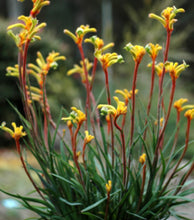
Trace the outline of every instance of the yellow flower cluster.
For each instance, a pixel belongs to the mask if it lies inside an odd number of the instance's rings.
[[[38,21],[37,19],[32,17],[33,16],[25,16],[23,15],[18,17],[18,21],[19,19],[21,22],[8,26],[7,31],[8,29],[8,34],[13,38],[17,46],[17,47],[21,49],[22,45],[23,45],[28,41],[40,40],[41,38],[37,34],[40,30],[46,26],[46,23],[42,23],[38,25]],[[10,30],[14,28],[21,28],[21,30],[19,34],[14,34],[12,30]]]
[[[125,49],[131,53],[133,58],[135,62],[141,62],[142,59],[146,52],[145,48],[141,46],[137,45],[135,45],[135,46],[130,43],[129,43],[123,48]]]
[[[82,124],[84,120],[85,122],[86,118],[86,115],[80,110],[75,107],[71,107],[72,111],[73,112],[71,112],[69,117],[63,117],[62,119],[63,121],[67,121],[68,128],[69,127],[69,125],[70,127],[72,122],[78,124]]]
[[[95,136],[90,135],[88,131],[88,130],[85,131],[85,135],[84,142],[87,144],[91,142],[92,139],[93,141],[94,137]]]
[[[146,159],[146,154],[144,152],[139,158],[139,162],[143,165],[145,163]]]
[[[82,60],[81,62],[80,60],[80,66],[76,64],[75,63],[74,68],[70,69],[67,73],[68,76],[73,74],[77,74],[76,73],[80,75],[81,78],[83,83],[87,82],[86,81],[84,66],[85,63],[85,65],[88,72],[92,67],[93,65],[93,63],[90,63],[88,59],[86,59],[88,58],[84,59],[84,64]],[[91,81],[91,77],[92,76],[88,75],[88,80]]]
[[[126,102],[127,102],[129,101],[127,100],[132,98],[132,90],[128,91],[127,89],[119,90],[118,89],[114,91],[116,92],[114,93],[117,93],[121,95],[122,95]],[[136,95],[138,93],[138,89],[136,89],[135,92]]]
[[[96,108],[101,109],[101,114],[109,115],[109,114],[113,115],[114,118],[118,117],[120,115],[125,115],[127,112],[127,107],[124,102],[123,102],[118,99],[119,98],[115,96],[113,97],[117,104],[117,108],[114,107],[114,106],[106,104],[102,104],[98,105],[98,107]]]
[[[173,80],[176,80],[180,75],[182,71],[183,71],[188,67],[190,66],[186,64],[184,60],[183,63],[179,65],[178,64],[177,62],[173,63],[174,62],[166,62],[165,64],[165,68],[167,72],[169,72],[170,75]]]
[[[81,25],[81,26],[77,28],[75,34],[74,34],[70,31],[66,29],[65,28],[64,33],[68,35],[68,36],[72,38],[77,45],[81,45],[83,41],[84,36],[88,33],[92,32],[96,32],[96,29],[94,28],[90,28],[90,26],[88,25]]]
[[[162,47],[158,44],[155,45],[151,43],[150,43],[146,45],[145,48],[145,49],[152,59],[155,59],[158,55],[159,51],[162,50]]]
[[[168,7],[162,11],[161,16],[155,15],[157,14],[151,13],[150,12],[149,17],[157,20],[168,30],[166,31],[172,31],[173,29],[173,24],[178,20],[176,19],[175,18],[175,17],[177,13],[182,13],[186,11],[182,8],[177,9],[174,5],[173,7]]]
[[[107,182],[105,186],[106,188],[107,194],[110,194],[110,192],[112,188],[112,181],[110,180],[108,180],[108,184]]]
[[[4,125],[6,125],[7,124],[3,122],[0,127],[0,129],[4,130],[5,131],[10,134],[13,139],[15,139],[15,141],[19,141],[20,138],[24,136],[26,136],[26,132],[23,131],[23,126],[21,126],[17,127],[15,122],[12,122],[12,124],[13,130],[12,130]]]
[[[46,0],[32,0],[33,4],[33,7],[30,13],[31,16],[34,17],[38,14],[39,14],[41,9],[43,9],[41,8],[50,4],[50,1]]]

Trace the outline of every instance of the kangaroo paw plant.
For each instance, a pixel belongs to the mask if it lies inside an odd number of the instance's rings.
[[[81,61],[68,71],[68,75],[79,74],[86,95],[82,107],[78,106],[71,107],[70,113],[62,108],[57,122],[53,121],[46,90],[46,81],[49,70],[57,68],[57,62],[66,61],[65,57],[54,51],[48,54],[46,58],[39,51],[37,54],[36,63],[27,63],[29,46],[40,39],[39,32],[45,28],[46,23],[39,23],[37,16],[43,7],[49,5],[51,1],[43,0],[32,0],[33,6],[28,16],[18,16],[18,22],[8,27],[8,33],[13,39],[18,49],[18,63],[13,67],[7,67],[7,75],[16,77],[21,93],[24,111],[24,116],[13,106],[20,119],[22,126],[12,122],[13,131],[4,121],[0,126],[1,130],[9,133],[15,142],[18,154],[24,170],[35,190],[35,194],[27,196],[9,193],[2,189],[1,191],[20,200],[23,206],[37,214],[40,219],[63,219],[67,220],[74,219],[129,220],[145,219],[143,220],[166,219],[170,216],[174,216],[178,219],[186,219],[173,209],[177,206],[193,201],[186,196],[194,192],[186,183],[194,168],[193,159],[183,165],[182,161],[190,145],[189,138],[191,124],[194,117],[194,104],[185,104],[189,100],[182,98],[174,100],[177,79],[188,66],[184,61],[180,64],[168,60],[169,47],[177,13],[183,13],[184,9],[173,6],[163,10],[160,16],[153,13],[149,14],[149,18],[155,19],[161,23],[165,31],[166,37],[165,48],[157,44],[148,43],[145,47],[128,42],[124,48],[132,57],[134,61],[134,69],[131,87],[115,91],[116,97],[111,94],[109,79],[109,67],[115,64],[124,62],[124,58],[115,52],[111,53],[106,51],[113,47],[115,43],[104,44],[103,40],[95,35],[85,38],[89,34],[96,34],[96,29],[86,25],[82,25],[76,29],[75,34],[65,28],[64,33],[73,40],[79,51]],[[151,67],[150,90],[147,105],[139,109],[137,104],[138,96],[143,96],[140,89],[136,87],[140,65],[145,56],[150,57],[151,63],[147,65]],[[93,93],[93,89],[97,68],[102,69],[104,83],[104,92],[107,99],[104,103],[99,103],[98,95]],[[179,135],[180,121],[184,110],[183,120],[187,120],[185,131],[185,143],[182,147],[177,146]],[[90,43],[94,46],[93,57],[87,58],[82,45]],[[169,123],[169,118],[176,114],[174,128],[170,137],[166,135]],[[24,148],[31,152],[38,165],[33,167],[28,161],[28,157],[24,156]],[[152,112],[152,102],[154,90],[158,92],[156,111]],[[169,78],[171,88],[165,86],[165,79]],[[158,54],[163,50],[163,59],[159,60]],[[158,77],[158,86],[154,85],[156,73]]]

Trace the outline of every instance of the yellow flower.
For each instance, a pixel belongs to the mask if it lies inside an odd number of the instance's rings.
[[[184,116],[191,120],[194,118],[194,108],[192,109],[190,109],[185,112]]]
[[[110,114],[114,116],[112,117],[118,117],[118,116],[123,114],[123,115],[127,113],[127,107],[124,102],[121,101],[117,98],[119,97],[114,96],[116,97],[113,97],[117,104],[117,110],[114,106],[106,104],[101,104],[96,107],[99,109],[101,109],[101,113],[102,115],[106,114],[104,115]]]
[[[188,102],[188,99],[180,98],[180,99],[174,102],[174,108],[176,108],[178,112],[180,112],[184,110],[182,106],[185,102]]]
[[[77,28],[75,34],[74,34],[68,30],[66,28],[64,31],[65,35],[66,34],[73,39],[76,44],[81,45],[84,37],[87,33],[94,32],[96,32],[96,29],[94,28],[90,28],[89,25],[81,25],[81,26]]]
[[[20,77],[19,76],[19,65],[17,64],[13,67],[10,66],[6,68],[7,74],[6,72],[6,76]]]
[[[118,90],[115,90],[115,94],[116,93],[120,94],[124,97],[125,101],[128,101],[128,99],[131,99],[132,95],[132,90],[128,91],[127,89],[120,90],[116,89]],[[138,93],[138,89],[136,89],[135,92],[136,95]]]
[[[186,11],[182,8],[177,9],[174,5],[173,7],[168,7],[162,11],[161,16],[155,15],[157,14],[151,13],[150,12],[149,17],[157,20],[169,31],[172,31],[173,29],[173,24],[178,20],[176,19],[175,18],[176,14],[181,12],[181,13]]]
[[[18,141],[21,137],[26,136],[26,133],[21,130],[23,130],[23,126],[17,127],[15,122],[12,122],[12,124],[13,130],[12,130],[5,126],[6,124],[7,123],[3,122],[0,127],[0,129],[1,129],[7,132],[11,135],[11,137],[15,139],[15,141]]]
[[[160,119],[160,127],[164,126],[163,125],[164,118],[162,116]],[[158,125],[158,121],[157,120],[153,123],[157,126]]]
[[[8,26],[7,31],[8,29],[8,34],[13,38],[16,44],[20,49],[24,43],[25,44],[28,41],[40,40],[40,36],[36,35],[40,30],[46,26],[46,23],[42,23],[38,25],[38,21],[37,19],[32,17],[33,16],[25,16],[23,15],[18,17],[18,21],[19,20],[22,22]],[[14,34],[12,30],[10,30],[14,28],[21,28],[21,30],[19,34]]]
[[[76,73],[80,75],[81,78],[83,83],[87,82],[86,81],[84,66],[83,61],[80,61],[80,66],[75,64],[74,67],[75,68],[70,69],[67,73],[68,76],[73,74],[77,74]],[[84,62],[87,70],[88,71],[92,68],[93,64],[92,62],[91,64],[87,58],[83,60],[85,61]],[[88,75],[88,80],[91,81],[91,76]]]
[[[146,154],[144,152],[139,158],[139,162],[143,165],[145,163],[146,159]]]
[[[80,124],[84,121],[86,120],[86,115],[80,110],[79,110],[75,107],[71,107],[72,111],[73,112],[71,112],[69,117],[64,117],[61,119],[68,122],[66,123],[74,122],[72,123]]]
[[[50,1],[46,0],[32,0],[33,4],[33,8],[30,13],[31,16],[34,17],[38,14],[39,14],[39,13],[42,8],[42,7],[46,6],[50,4]]]
[[[85,132],[85,136],[84,140],[86,144],[90,142],[91,142],[92,139],[94,139],[94,136],[88,134],[90,133],[86,130]]]
[[[162,50],[162,47],[158,44],[155,45],[151,43],[150,43],[146,45],[145,48],[145,49],[149,55],[150,55],[152,59],[155,59],[158,55],[159,51]]]
[[[45,60],[40,52],[37,52],[37,57],[36,61],[37,65],[31,64],[33,63],[28,64],[29,70],[28,68],[28,73],[33,75],[36,79],[39,84],[39,86],[42,82],[42,79],[41,74],[46,75],[47,75],[50,69],[53,68],[53,69],[57,68],[58,64],[57,63],[58,60],[63,60],[67,59],[63,56],[59,56],[59,53],[54,51],[50,53],[49,54]]]
[[[125,49],[131,53],[133,58],[135,62],[141,62],[142,59],[146,52],[145,48],[141,46],[137,45],[134,46],[130,43],[129,43],[123,48]]]
[[[96,56],[96,57],[100,62],[103,68],[105,69],[116,63],[120,63],[124,62],[123,58],[122,56],[117,54],[118,53],[108,53],[101,55],[101,53],[97,53]]]
[[[93,44],[95,49],[95,53],[99,53],[99,50],[101,55],[105,50],[109,49],[109,48],[114,46],[114,43],[110,43],[105,46],[104,45],[104,41],[100,38],[96,36],[92,36],[92,37],[85,39],[84,43],[85,42],[87,43],[91,43]]]
[[[108,180],[108,184],[107,182],[105,186],[106,188],[107,194],[110,194],[110,192],[112,188],[112,181],[110,180]]]
[[[178,78],[182,71],[183,71],[188,67],[190,66],[186,64],[184,60],[183,63],[183,64],[178,65],[178,64],[176,61],[175,63],[171,62],[166,62],[165,64],[165,68],[168,73],[169,71],[169,73],[171,77],[171,78],[176,80]]]

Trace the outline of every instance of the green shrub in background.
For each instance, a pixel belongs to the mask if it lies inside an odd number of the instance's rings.
[[[56,68],[59,62],[67,59],[58,52],[50,52],[45,59],[41,52],[37,53],[36,62],[27,62],[29,46],[33,41],[40,40],[39,32],[47,25],[39,22],[36,18],[43,6],[50,5],[50,0],[32,0],[33,6],[29,16],[21,16],[17,19],[21,21],[8,27],[8,33],[14,40],[18,49],[18,65],[7,68],[8,74],[16,76],[20,87],[25,116],[21,115],[17,108],[12,106],[19,116],[23,126],[18,126],[12,121],[12,130],[3,121],[0,128],[7,133],[14,139],[23,168],[39,197],[23,196],[6,192],[2,188],[1,191],[20,200],[24,207],[37,213],[41,219],[116,219],[135,219],[147,219],[151,220],[160,219],[166,219],[170,216],[174,216],[178,219],[186,219],[172,208],[194,201],[185,196],[192,194],[194,190],[186,187],[188,178],[194,169],[193,158],[182,166],[182,161],[188,149],[192,144],[189,140],[192,119],[194,119],[194,105],[186,103],[188,99],[180,98],[174,102],[175,91],[180,74],[187,69],[188,65],[184,62],[180,64],[168,61],[168,53],[177,13],[185,12],[183,8],[168,7],[162,11],[161,16],[151,13],[149,17],[155,19],[161,23],[165,30],[167,35],[162,62],[158,62],[158,55],[162,48],[159,44],[148,43],[145,47],[128,43],[124,49],[132,55],[134,66],[131,90],[121,89],[114,91],[118,96],[113,97],[115,105],[113,103],[109,79],[109,67],[115,64],[124,62],[123,57],[114,52],[110,53],[105,51],[114,46],[113,42],[105,45],[102,39],[96,36],[85,39],[85,35],[89,33],[96,33],[96,29],[86,25],[82,25],[76,29],[75,34],[65,28],[64,32],[75,42],[81,57],[81,62],[68,71],[68,75],[76,74],[80,76],[86,95],[84,106],[72,106],[70,114],[62,107],[57,124],[53,119],[47,95],[47,80],[49,71]],[[151,66],[151,83],[148,96],[142,93],[141,88],[137,89],[136,84],[138,80],[139,68],[146,53],[150,56]],[[93,86],[95,82],[96,68],[99,63],[102,68],[105,80],[106,104],[99,104],[96,96],[93,92]],[[185,144],[177,149],[177,141],[179,137],[180,120],[183,110],[186,122],[185,133]],[[158,100],[155,113],[151,108],[156,74],[158,75]],[[94,50],[93,63],[87,58],[83,47],[83,43],[90,43],[94,46]],[[24,146],[31,152],[39,166],[34,168],[24,156]],[[166,136],[170,116],[174,110],[176,113],[170,139]],[[140,95],[147,100],[147,107],[141,102]],[[59,129],[62,121],[66,123],[63,130]],[[57,138],[61,139],[56,150],[55,146],[58,142]],[[181,174],[182,168],[186,168],[185,172]],[[140,106],[136,105],[139,99]],[[167,86],[165,80],[168,76]],[[176,178],[179,173],[181,178]],[[174,179],[177,183],[173,184]]]

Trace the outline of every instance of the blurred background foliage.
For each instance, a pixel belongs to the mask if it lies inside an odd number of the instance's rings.
[[[179,21],[175,25],[170,48],[169,60],[174,61],[182,62],[183,59],[191,66],[180,78],[178,82],[180,88],[177,94],[177,98],[184,97],[189,97],[192,102],[192,94],[194,91],[194,46],[193,42],[194,36],[194,0],[178,0],[174,1],[168,0],[138,0],[140,1],[124,0],[120,1],[116,0],[91,0],[67,0],[63,1],[59,0],[51,0],[51,5],[44,8],[39,16],[39,20],[48,22],[46,30],[41,33],[42,41],[36,42],[30,47],[28,60],[33,63],[36,58],[36,53],[39,49],[45,57],[52,50],[58,51],[67,57],[67,61],[59,63],[59,69],[50,73],[47,81],[49,100],[51,106],[51,110],[56,118],[61,105],[67,108],[78,102],[80,95],[84,96],[84,89],[77,77],[67,77],[66,73],[68,69],[72,68],[73,64],[79,62],[80,58],[77,50],[71,39],[70,39],[63,34],[64,28],[74,31],[80,24],[88,24],[92,27],[96,27],[98,31],[98,36],[102,37],[106,44],[114,40],[115,46],[113,50],[123,55],[126,61],[124,65],[118,65],[110,70],[112,91],[116,88],[130,88],[133,69],[133,62],[129,55],[124,52],[123,48],[126,43],[130,42],[137,44],[145,45],[150,42],[164,45],[165,39],[165,31],[159,23],[148,18],[148,14],[151,12],[158,14],[166,7],[175,5],[177,8],[182,7],[186,10],[186,14],[178,14]],[[12,40],[6,35],[6,28],[9,24],[14,22],[20,14],[28,15],[31,5],[31,0],[26,0],[22,3],[12,0],[1,0],[0,3],[0,98],[0,122],[5,121],[9,123],[16,120],[16,115],[6,101],[8,99],[21,110],[22,106],[20,101],[20,97],[15,79],[5,76],[7,66],[14,66],[17,60],[17,50]],[[147,55],[140,67],[138,86],[142,91],[141,93],[145,95],[149,93],[150,80],[149,69],[144,67],[151,61]],[[104,76],[99,68],[97,73],[96,82],[94,89],[95,94],[99,93],[103,87]],[[7,139],[0,136],[0,145],[7,145]],[[84,49],[91,55],[93,54],[89,52],[92,47],[88,45]],[[184,130],[180,136],[182,137],[180,141],[184,139]],[[172,121],[172,128],[175,126]],[[157,103],[157,93],[155,99]],[[161,53],[159,58],[163,57]]]

